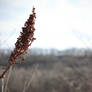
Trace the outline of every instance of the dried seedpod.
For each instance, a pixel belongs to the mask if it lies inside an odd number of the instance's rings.
[[[5,70],[0,77],[0,79],[4,77],[4,76],[8,71],[11,67],[12,65],[16,63],[16,60],[22,56],[23,61],[24,60],[23,55],[27,52],[28,48],[36,38],[34,38],[34,34],[35,28],[34,29],[36,15],[34,6],[32,12],[33,13],[29,16],[29,20],[28,18],[24,25],[24,27],[22,27],[22,32],[20,32],[20,36],[17,38],[17,42],[15,43],[15,47],[12,53],[11,54],[10,58],[9,59],[9,64]]]

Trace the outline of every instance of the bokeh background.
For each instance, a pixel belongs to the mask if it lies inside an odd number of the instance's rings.
[[[0,92],[92,92],[92,0],[0,0],[0,74],[3,72],[9,63],[9,58],[11,54],[11,53],[15,46],[14,45],[16,41],[19,36],[21,29],[24,25],[25,22],[28,18],[32,11],[33,5],[36,9],[36,11],[37,17],[35,23],[35,29],[36,27],[35,35],[36,39],[32,44],[32,45],[29,49],[27,54],[23,56],[25,58],[24,62],[23,62],[20,57],[16,62],[11,70],[7,73],[3,79],[4,80],[0,80]],[[5,90],[7,91],[2,91]]]

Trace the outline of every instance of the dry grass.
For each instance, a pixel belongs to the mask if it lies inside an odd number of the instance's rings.
[[[28,56],[31,58],[27,58],[26,62],[23,63],[19,65],[15,65],[12,72],[11,73],[10,79],[8,83],[8,88],[7,92],[92,92],[92,61],[92,57],[87,57],[81,56],[83,57],[69,56],[52,56],[30,56],[32,57]],[[1,85],[0,87],[1,89]],[[24,66],[21,66],[22,65]]]
[[[52,65],[50,69],[46,68],[42,69],[40,65],[36,65],[26,69],[24,68],[14,68],[11,74],[10,81],[9,79],[8,91],[6,92],[91,92],[92,90],[92,82],[87,75],[86,71],[88,71],[83,67],[78,69],[74,68],[74,69],[70,67],[66,67],[62,65],[63,64],[59,62],[55,64],[54,63],[52,68]],[[91,78],[91,75],[90,76]]]
[[[21,68],[17,68],[13,69],[12,74],[11,72],[11,76],[9,82],[8,88],[9,92],[61,92],[61,90],[64,90],[64,92],[68,92],[66,91],[71,92],[69,91],[70,89],[70,88],[67,82],[67,81],[62,78],[61,73],[56,72],[56,71],[51,70],[47,71],[49,70],[43,70],[39,69],[39,66],[37,69],[37,66],[32,68],[27,69]],[[27,89],[26,90],[26,91],[23,90]]]

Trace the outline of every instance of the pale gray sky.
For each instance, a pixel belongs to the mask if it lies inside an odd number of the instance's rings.
[[[36,28],[35,35],[35,36],[37,39],[32,45],[32,47],[45,48],[52,48],[63,49],[75,47],[76,48],[81,48],[92,47],[92,0],[0,0],[0,32],[1,36],[0,38],[1,42],[4,42],[4,46],[12,47],[16,41],[17,36],[18,37],[21,30],[21,26],[22,28],[25,22],[28,18],[30,13],[31,13],[33,5],[35,6],[37,15],[36,23],[35,28]]]

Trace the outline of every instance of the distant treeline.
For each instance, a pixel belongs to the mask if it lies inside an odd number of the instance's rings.
[[[55,49],[51,48],[53,49],[48,49],[36,48],[32,48],[28,50],[28,53],[34,55],[80,55],[78,56],[83,55],[87,55],[92,54],[92,49],[87,48],[83,48],[77,49],[79,48],[73,48],[62,50]],[[9,53],[10,54],[11,53],[13,49],[0,49],[0,53]]]
[[[92,51],[91,50],[77,49],[73,49],[62,51],[57,50],[53,49],[48,50],[44,49],[46,50],[42,49],[36,49],[38,48],[29,50],[27,54],[25,55],[24,56],[25,60],[23,61],[22,62],[21,58],[17,60],[15,66],[19,66],[19,67],[23,66],[26,67],[31,66],[35,64],[39,64],[43,65],[47,66],[45,65],[50,66],[48,65],[53,64],[59,62],[63,62],[72,66],[72,64],[76,64],[77,65],[76,63],[77,63],[81,65],[82,62],[85,63],[84,61],[88,60],[87,61],[87,62],[90,61],[92,61],[92,53],[91,55]],[[12,51],[13,50],[10,50],[0,49],[0,65],[5,66],[9,63],[9,58]],[[80,63],[79,62],[77,61],[80,61]],[[76,62],[74,62],[75,60]]]

